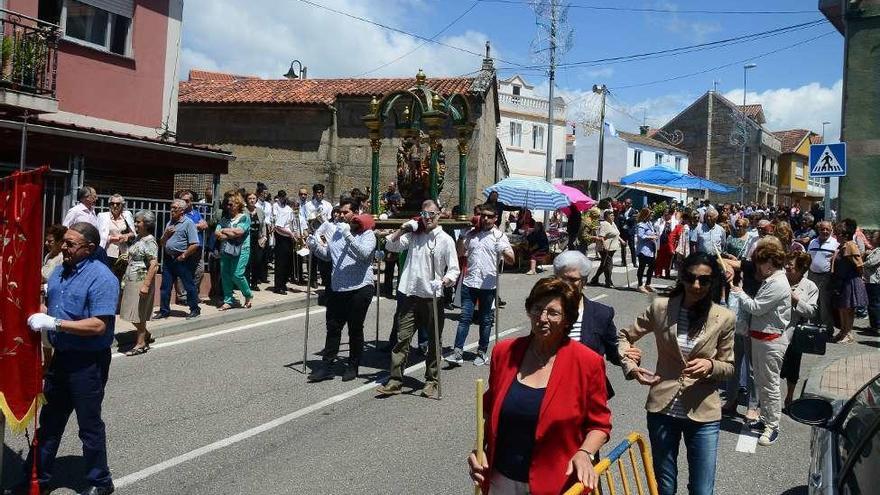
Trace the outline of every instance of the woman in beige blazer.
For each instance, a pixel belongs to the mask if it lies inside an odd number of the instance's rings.
[[[688,491],[691,495],[709,495],[713,493],[718,439],[721,416],[721,402],[717,387],[733,375],[733,341],[735,316],[730,311],[712,302],[713,287],[721,283],[723,276],[715,258],[704,253],[693,253],[684,260],[679,281],[668,298],[656,298],[644,313],[627,329],[620,330],[619,349],[621,356],[640,338],[650,333],[654,335],[658,354],[656,372],[651,372],[625,357],[621,361],[626,376],[650,387],[646,404],[649,435],[660,495],[676,494],[678,469],[677,460],[679,447],[682,437],[687,450],[689,474]]]

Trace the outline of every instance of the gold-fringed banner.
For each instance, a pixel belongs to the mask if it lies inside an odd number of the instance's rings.
[[[34,417],[42,393],[41,347],[40,335],[29,330],[26,323],[29,315],[40,311],[40,296],[43,235],[43,179],[47,169],[43,167],[35,171],[17,172],[0,180],[0,407],[12,431],[22,431]]]

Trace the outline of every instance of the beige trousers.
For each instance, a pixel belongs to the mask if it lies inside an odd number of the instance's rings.
[[[781,415],[781,402],[780,373],[782,361],[789,342],[788,336],[784,334],[775,340],[769,341],[751,338],[751,359],[754,377],[754,384],[760,406],[760,419],[768,426],[778,429]]]

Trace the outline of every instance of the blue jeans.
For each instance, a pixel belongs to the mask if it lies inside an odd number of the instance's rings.
[[[725,384],[726,391],[725,396],[725,400],[730,401],[736,399],[738,404],[739,389],[746,388],[748,395],[748,408],[753,409],[757,409],[758,401],[753,378],[753,374],[751,366],[751,339],[747,336],[735,335],[734,344],[734,357],[735,373]]]
[[[675,495],[677,488],[677,478],[678,472],[677,461],[680,443],[683,436],[687,452],[688,472],[689,470],[688,491],[689,495],[712,495],[714,491],[718,439],[720,426],[720,421],[701,423],[688,419],[681,419],[659,413],[647,413],[647,424],[651,446],[654,468],[660,495]]]
[[[175,279],[180,279],[186,292],[188,305],[191,311],[199,312],[199,293],[194,283],[195,265],[198,261],[195,257],[182,261],[178,261],[175,256],[166,251],[162,265],[162,272],[160,306],[160,314],[166,314],[170,313],[170,308],[171,290]]]
[[[462,309],[454,344],[454,348],[463,349],[471,324],[475,306],[478,302],[480,309],[480,326],[478,350],[484,352],[488,350],[490,335],[494,320],[493,304],[495,297],[495,289],[477,289],[461,285],[461,297]]]

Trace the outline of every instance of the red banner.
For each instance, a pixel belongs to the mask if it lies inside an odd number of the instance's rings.
[[[18,432],[25,428],[34,417],[38,404],[42,399],[41,340],[39,334],[31,331],[27,326],[26,321],[29,315],[40,311],[40,295],[43,236],[43,178],[47,169],[44,167],[34,171],[13,174],[0,180],[0,408],[12,430]]]

